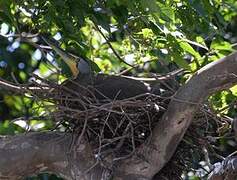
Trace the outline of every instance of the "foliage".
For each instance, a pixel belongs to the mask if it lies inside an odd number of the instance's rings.
[[[125,75],[143,76],[151,77],[155,74],[164,74],[182,67],[187,73],[178,80],[182,83],[194,73],[203,66],[228,54],[234,50],[236,45],[237,2],[233,0],[134,0],[127,1],[123,0],[42,0],[38,1],[24,0],[0,0],[0,77],[18,83],[30,82],[32,73],[54,81],[62,80],[71,75],[67,66],[61,62],[59,58],[50,51],[42,51],[41,46],[42,42],[37,37],[38,33],[53,37],[61,43],[61,47],[79,56],[89,59],[100,67],[98,71],[106,73],[117,74],[125,71]],[[34,130],[35,125],[43,124],[41,128],[46,129],[52,128],[52,122],[39,120],[34,118],[42,115],[46,110],[41,108],[31,97],[12,96],[0,92],[0,134],[11,134],[23,132],[29,127]],[[236,110],[235,105],[237,93],[236,86],[229,91],[218,93],[209,98],[209,102],[217,112],[232,117],[236,116]],[[12,124],[11,120],[24,116],[29,125],[20,127]],[[229,146],[228,141],[223,137],[219,143],[225,147],[221,150],[225,155]]]

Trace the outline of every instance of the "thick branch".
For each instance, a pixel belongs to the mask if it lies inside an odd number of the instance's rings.
[[[88,145],[83,142],[77,147],[76,152],[70,151],[69,153],[71,139],[71,135],[67,134],[63,134],[54,132],[44,132],[40,133],[30,133],[25,135],[21,135],[9,137],[0,137],[0,152],[1,156],[0,161],[0,179],[8,179],[12,180],[23,179],[23,176],[32,174],[36,174],[43,171],[52,172],[61,176],[68,180],[77,179],[83,180],[92,179],[101,179],[100,169],[95,164],[94,158],[92,153]]]
[[[139,156],[135,155],[120,166],[120,173],[129,175],[134,174],[139,174],[149,179],[159,171],[169,160],[175,151],[179,143],[182,139],[193,118],[194,115],[200,105],[211,93],[231,87],[235,83],[237,82],[237,51],[231,55],[209,64],[201,69],[183,86],[177,92],[170,103],[167,111],[154,129],[151,139],[150,144],[144,145],[141,147],[138,153]]]
[[[172,100],[167,111],[155,128],[150,140],[150,144],[143,145],[139,150],[138,155],[140,156],[135,155],[121,163],[116,170],[115,175],[115,179],[151,179],[153,175],[157,173],[170,159],[190,124],[193,117],[199,106],[210,94],[219,90],[225,89],[237,82],[237,52],[215,62],[211,63],[200,70],[189,80],[187,84],[180,88]],[[57,133],[37,133],[32,135],[30,134],[0,140],[0,177],[4,178],[4,176],[11,177],[11,179],[19,179],[22,174],[36,173],[44,169],[53,172],[57,172],[67,179],[100,179],[101,175],[102,169],[96,168],[88,174],[84,173],[95,164],[94,158],[90,149],[85,143],[80,144],[75,158],[67,158],[72,156],[70,153],[68,156],[68,150],[70,139],[69,135],[64,136]],[[55,141],[56,137],[60,141]]]

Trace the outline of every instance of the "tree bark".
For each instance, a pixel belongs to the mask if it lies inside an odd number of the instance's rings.
[[[192,120],[195,113],[202,103],[210,94],[230,87],[237,83],[237,52],[209,64],[197,71],[189,81],[177,91],[169,105],[168,109],[156,126],[153,131],[150,143],[142,145],[137,153],[131,158],[126,160],[120,167],[120,171],[125,174],[130,175],[134,174],[151,179],[156,173],[160,171],[169,160],[175,151],[179,143],[182,139]]]
[[[139,148],[137,153],[130,158],[117,165],[114,174],[114,179],[118,180],[135,179],[133,180],[151,179],[156,173],[160,171],[169,160],[175,151],[179,143],[183,137],[192,120],[195,113],[202,103],[211,93],[228,88],[237,82],[237,54],[236,52],[231,55],[209,64],[198,71],[184,86],[179,89],[172,99],[166,112],[155,128],[150,139],[149,143],[144,144]],[[103,169],[96,165],[95,167],[91,169],[96,163],[89,146],[84,142],[81,143],[76,152],[75,157],[68,153],[70,135],[63,135],[55,132],[47,133],[37,133],[5,138],[0,139],[0,177],[8,179],[18,179],[27,174],[39,172],[45,170],[59,174],[67,179],[102,179]],[[58,142],[54,139],[59,139]],[[73,158],[68,158],[68,156]]]
[[[70,151],[70,144],[72,136],[69,134],[64,134],[56,132],[40,132],[38,133],[31,133],[20,135],[5,137],[0,137],[0,179],[6,179],[13,180],[22,179],[24,176],[36,174],[40,172],[51,172],[56,174],[68,180],[73,180],[78,179],[82,180],[97,179],[101,179],[101,171],[96,164],[94,157],[89,146],[84,141],[79,145],[75,151]]]

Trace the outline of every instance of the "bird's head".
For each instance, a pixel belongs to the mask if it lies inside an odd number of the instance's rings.
[[[62,49],[53,43],[46,39],[42,37],[42,38],[52,49],[53,50],[58,54],[69,67],[72,73],[74,78],[75,78],[80,74],[78,73],[85,74],[89,74],[91,72],[89,63],[85,60],[83,58],[77,57],[67,53],[67,52]]]

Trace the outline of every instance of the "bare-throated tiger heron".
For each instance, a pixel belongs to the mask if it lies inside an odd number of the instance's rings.
[[[122,76],[109,75],[103,74],[97,74],[93,73],[89,63],[84,59],[79,57],[73,56],[63,50],[50,41],[42,38],[63,60],[69,67],[72,73],[74,78],[72,80],[68,80],[63,83],[66,87],[79,93],[82,93],[83,89],[81,86],[86,87],[92,87],[95,89],[94,93],[97,99],[114,99],[119,100],[133,97],[138,95],[148,93],[152,91],[149,86],[141,81]]]

